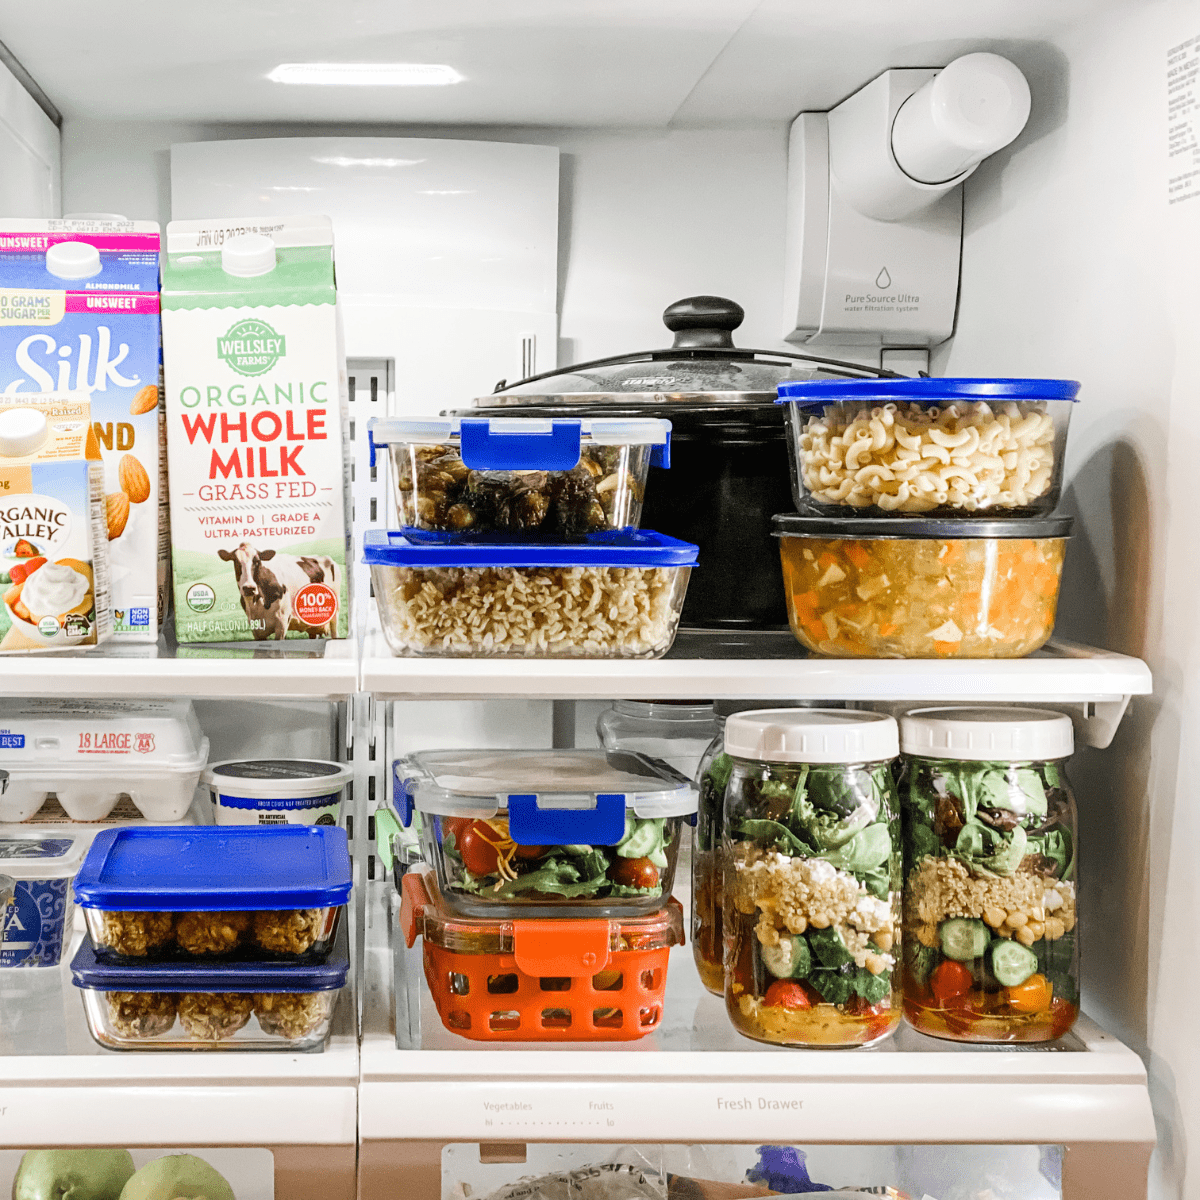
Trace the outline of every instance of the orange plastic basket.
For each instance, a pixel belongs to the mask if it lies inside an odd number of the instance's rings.
[[[425,976],[443,1025],[453,1032],[478,1041],[632,1041],[651,1033],[661,1022],[670,946],[684,943],[682,908],[673,897],[659,913],[631,919],[488,920],[452,916],[443,907],[432,872],[427,868],[411,871],[402,878],[400,926],[409,948],[422,935]]]

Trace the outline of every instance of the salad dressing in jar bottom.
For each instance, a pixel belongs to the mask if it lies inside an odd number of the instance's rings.
[[[898,804],[890,763],[898,755],[898,731],[893,718],[865,712],[811,709],[758,711],[730,717],[725,727],[725,750],[732,761],[725,795],[721,859],[724,988],[728,1015],[738,1031],[756,1040],[782,1045],[817,1047],[869,1045],[891,1034],[901,1018],[898,979],[901,874]]]
[[[1074,750],[1071,719],[1047,710],[1007,708],[919,709],[902,719],[905,888],[903,993],[905,1017],[921,1033],[959,1041],[998,1043],[1052,1041],[1069,1031],[1078,1015],[1076,812],[1063,764]]]

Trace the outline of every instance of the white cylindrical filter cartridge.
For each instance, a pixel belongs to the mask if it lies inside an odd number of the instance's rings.
[[[983,159],[1012,142],[1024,128],[1030,112],[1030,91],[1024,75],[1014,64],[1001,56],[983,52],[965,55],[953,61],[906,100],[895,117],[891,137],[892,152],[900,168],[915,181],[931,185],[950,181],[974,169]]]
[[[211,792],[216,825],[336,825],[339,821],[343,789],[352,777],[352,770],[344,764],[317,760],[260,759],[221,762],[210,767],[203,777]]]

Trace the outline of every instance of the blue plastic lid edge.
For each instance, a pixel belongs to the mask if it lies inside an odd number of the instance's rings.
[[[828,403],[833,398],[860,400],[875,396],[893,396],[918,401],[950,400],[954,399],[1031,401],[1036,400],[1058,400],[1078,403],[1081,384],[1075,380],[989,377],[922,377],[890,379],[834,379],[785,381],[777,385],[777,403]]]

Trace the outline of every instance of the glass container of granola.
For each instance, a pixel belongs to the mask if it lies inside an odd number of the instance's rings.
[[[692,831],[691,861],[692,879],[691,925],[693,953],[699,975],[705,987],[716,995],[724,995],[723,940],[723,892],[720,865],[724,794],[733,762],[725,750],[724,731],[726,720],[733,714],[765,708],[819,707],[819,701],[774,702],[759,700],[717,700],[712,703],[712,718],[717,724],[716,734],[703,753],[695,776],[699,799],[697,819]]]
[[[902,718],[904,841],[904,1012],[910,1024],[923,1033],[952,1040],[989,1043],[1050,1041],[1067,1033],[1079,1015],[1076,808],[1063,766],[1073,750],[1073,726],[1066,715],[1035,709],[978,707],[919,709]]]
[[[820,1047],[868,1045],[889,1036],[901,1019],[898,980],[901,875],[899,807],[890,763],[898,756],[898,730],[893,718],[866,712],[826,709],[795,710],[777,709],[732,715],[725,726],[725,751],[732,761],[725,794],[722,842],[724,981],[727,1013],[738,1031],[754,1039],[781,1045]]]

